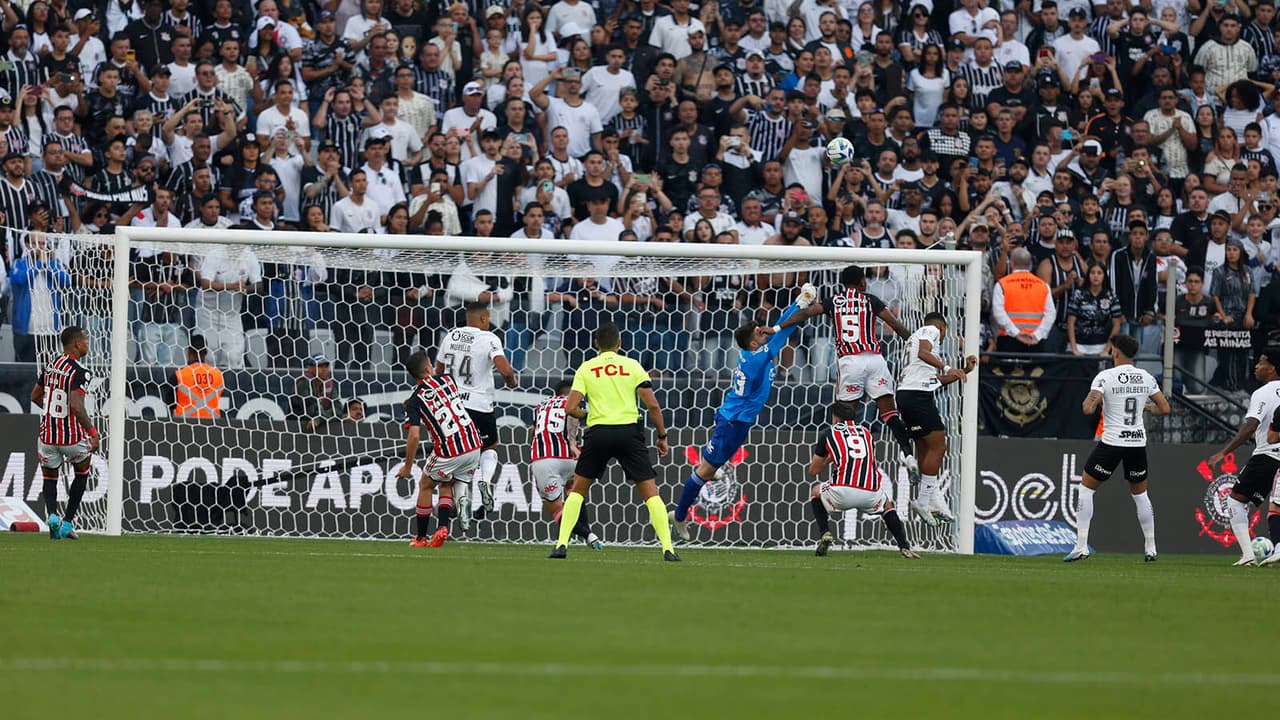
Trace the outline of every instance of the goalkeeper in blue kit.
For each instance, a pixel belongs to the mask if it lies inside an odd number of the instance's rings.
[[[729,461],[745,443],[750,430],[769,398],[776,371],[774,362],[796,329],[810,318],[823,313],[823,307],[817,300],[817,290],[812,284],[804,283],[795,302],[785,309],[777,323],[771,327],[752,322],[735,329],[734,338],[741,351],[731,384],[716,415],[716,422],[711,441],[702,449],[700,461],[686,481],[677,507],[670,515],[671,524],[682,541],[691,539],[687,518],[705,483],[714,479],[719,469]]]

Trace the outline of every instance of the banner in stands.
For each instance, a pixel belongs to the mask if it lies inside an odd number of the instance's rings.
[[[1102,359],[1077,358],[1049,360],[1035,363],[993,359],[982,366],[980,377],[980,430],[985,435],[1013,437],[1066,438],[1092,439],[1098,418],[1083,415],[1079,409],[1088,392],[1093,377],[1104,367]]]
[[[341,434],[303,435],[284,423],[192,422],[183,424],[130,421],[124,527],[127,532],[208,532],[232,529],[259,535],[308,535],[318,537],[405,538],[409,533],[416,492],[415,482],[395,478],[402,446],[399,427],[389,423],[351,423]],[[807,500],[811,480],[803,474],[815,434],[783,431],[754,434],[731,481],[708,484],[694,515],[700,541],[716,544],[807,544],[814,538]],[[976,521],[1060,520],[1074,527],[1079,475],[1093,444],[1071,441],[980,439]],[[1223,497],[1234,481],[1238,460],[1230,456],[1216,468],[1202,462],[1215,448],[1208,446],[1158,446],[1150,449],[1151,485],[1160,549],[1166,553],[1233,552]],[[495,485],[497,517],[475,524],[473,538],[545,543],[552,531],[528,471],[524,429],[500,428],[502,465]],[[33,441],[39,419],[32,415],[0,415],[0,497],[20,497],[37,509],[41,482]],[[648,519],[633,490],[616,469],[591,491],[590,507],[610,542],[645,542],[651,536]],[[1117,475],[1098,493],[1090,543],[1101,552],[1140,553],[1142,541],[1125,481]],[[682,483],[697,452],[694,432],[673,430],[673,453],[657,465],[659,484],[670,496]],[[886,543],[877,519],[859,517],[839,523],[842,539]],[[85,499],[86,512],[104,511],[107,468],[101,456]],[[910,485],[896,477],[894,499],[905,507]],[[926,546],[939,540],[912,523],[914,539]],[[1265,518],[1256,511],[1251,518],[1255,531],[1265,532]]]

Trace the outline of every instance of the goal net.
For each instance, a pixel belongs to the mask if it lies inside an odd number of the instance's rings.
[[[410,535],[417,483],[396,478],[403,452],[400,404],[413,387],[400,362],[418,348],[435,355],[446,332],[464,323],[464,302],[489,302],[492,325],[520,379],[517,388],[496,390],[500,466],[492,478],[496,508],[483,519],[455,523],[453,536],[470,541],[548,542],[555,534],[528,467],[533,409],[592,352],[592,333],[605,320],[622,328],[624,351],[649,368],[670,430],[672,453],[656,462],[660,490],[671,507],[714,426],[714,417],[736,363],[733,329],[749,319],[773,322],[806,279],[824,295],[837,291],[839,270],[854,262],[867,268],[870,292],[882,298],[913,331],[930,311],[944,312],[952,332],[937,352],[953,366],[976,351],[980,256],[967,252],[567,241],[222,231],[215,234],[121,227],[114,237],[58,237],[71,279],[60,319],[88,329],[94,378],[89,407],[106,433],[81,519],[93,530],[133,533],[232,533],[245,535],[398,539]],[[826,427],[834,390],[835,346],[830,319],[816,316],[798,331],[783,356],[771,399],[724,479],[707,484],[692,513],[695,543],[710,546],[797,547],[817,540],[807,500],[815,480],[805,473],[812,449]],[[976,382],[940,389],[936,398],[949,429],[949,449],[940,478],[958,522],[932,529],[909,515],[908,501],[914,492],[891,436],[867,403],[866,419],[877,439],[875,457],[916,545],[934,551],[972,552]],[[588,496],[594,530],[609,544],[653,542],[646,512],[615,466]],[[892,545],[878,518],[851,512],[838,519],[835,533],[847,548]],[[223,379],[217,398],[179,390],[177,371],[201,354]],[[902,342],[882,327],[885,356],[896,376],[905,361]]]

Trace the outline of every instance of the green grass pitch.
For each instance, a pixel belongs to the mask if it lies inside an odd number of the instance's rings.
[[[802,552],[683,550],[683,564],[662,564],[657,549],[573,547],[567,563],[544,560],[548,547],[451,544],[438,550],[412,550],[407,544],[226,538],[92,537],[55,543],[42,536],[0,536],[0,717],[24,718],[55,713],[58,718],[645,718],[1204,718],[1267,714],[1280,683],[1274,622],[1280,569],[1231,568],[1229,557],[1165,557],[1150,566],[1135,556],[1101,556],[1067,567],[1056,558],[928,557],[914,563],[883,552],[836,552],[824,559]]]

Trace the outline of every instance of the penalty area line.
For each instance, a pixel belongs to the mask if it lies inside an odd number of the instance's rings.
[[[0,659],[0,672],[135,672],[378,675],[476,675],[526,677],[632,677],[639,676],[681,678],[775,678],[865,681],[933,681],[1014,683],[1036,685],[1190,686],[1274,686],[1280,683],[1280,674],[1270,673],[1085,671],[1047,671],[946,667],[888,668],[884,667],[667,664],[663,665],[623,665],[556,663],[339,661],[333,660],[256,660],[180,658],[129,658],[15,657]]]

